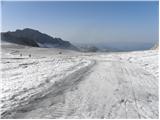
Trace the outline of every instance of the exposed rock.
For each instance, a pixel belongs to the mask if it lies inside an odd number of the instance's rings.
[[[5,32],[1,33],[1,37],[2,41],[3,41],[19,44],[27,46],[37,47],[52,48],[60,48],[67,49],[78,50],[75,46],[70,43],[70,42],[62,40],[61,38],[54,38],[46,34],[39,32],[39,31],[28,28],[21,30],[17,30],[14,32]]]

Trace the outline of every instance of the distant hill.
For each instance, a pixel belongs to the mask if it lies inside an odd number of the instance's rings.
[[[101,50],[95,46],[89,45],[77,45],[80,51],[83,52],[97,52]]]
[[[67,41],[65,41],[60,38],[54,38],[46,34],[42,33],[37,30],[32,29],[28,28],[21,30],[17,30],[13,32],[5,32],[1,33],[1,40],[7,42],[14,43],[22,45],[36,47],[53,48],[58,48],[74,50],[78,50],[78,48],[77,48],[69,42]]]
[[[110,46],[102,47],[101,45],[95,44],[89,44],[78,43],[74,44],[79,48],[80,51],[85,52],[117,52],[121,50],[117,50],[119,49],[108,47]]]

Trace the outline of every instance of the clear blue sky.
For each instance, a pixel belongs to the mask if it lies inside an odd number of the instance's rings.
[[[74,43],[99,43],[103,44],[122,43],[127,45],[129,44],[150,43],[152,44],[158,41],[158,1],[138,2],[140,1],[134,2],[102,2],[59,2],[53,1],[39,2],[35,2],[29,1],[31,2],[2,2],[2,31],[10,31],[18,29],[28,28],[32,28],[48,34],[54,37],[61,37],[62,39],[70,41]]]

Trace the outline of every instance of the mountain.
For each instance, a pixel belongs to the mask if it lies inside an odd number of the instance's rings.
[[[107,44],[105,43],[102,45],[98,44],[90,43],[83,44],[85,43],[74,43],[74,45],[76,45],[79,49],[80,51],[85,52],[116,52],[121,51],[115,48],[110,47],[106,45],[105,47],[104,44]]]
[[[32,29],[28,28],[26,28],[22,30],[17,30],[13,32],[2,32],[1,35],[1,40],[7,42],[14,43],[22,45],[36,47],[53,48],[60,48],[65,49],[78,50],[75,46],[70,43],[70,42],[62,40],[61,38],[54,38],[46,34],[42,33],[37,30]]]
[[[101,50],[95,46],[89,45],[77,45],[78,49],[82,52],[97,52]]]

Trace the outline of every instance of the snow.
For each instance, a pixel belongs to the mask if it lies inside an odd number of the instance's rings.
[[[158,79],[158,74],[159,76],[158,69],[158,57],[159,53],[158,55],[158,50],[147,50],[149,51],[145,51],[133,52],[121,55],[123,57],[121,58],[130,61],[128,62],[134,63],[140,65],[143,69],[147,71],[153,75]]]
[[[143,69],[147,71],[153,75],[158,79],[158,56],[159,58],[158,54],[159,56],[158,50],[150,50],[146,51],[140,51],[128,52],[112,53],[107,54],[99,55],[99,57],[95,59],[113,60],[111,61],[116,60],[118,60],[124,62],[122,61],[128,62],[134,64],[140,65]]]
[[[88,66],[91,62],[80,58],[70,57],[58,57],[38,58],[30,58],[27,56],[19,57],[18,55],[16,58],[14,54],[14,57],[10,55],[10,58],[2,58],[2,87],[1,102],[2,100],[1,106],[3,111],[16,107],[18,104],[28,100],[31,97],[45,90],[50,88],[55,82],[61,79],[71,73],[74,72],[82,67]]]
[[[37,50],[33,49],[26,49],[22,52],[22,50],[10,50],[2,53],[3,55],[1,63],[2,65],[2,93],[1,98],[2,116],[5,118],[158,118],[158,50],[153,50],[143,51],[111,53],[75,53],[69,52],[62,55],[56,55],[59,50],[54,53],[48,49],[41,49]],[[28,56],[29,53],[33,53],[31,57]],[[19,56],[21,52],[23,55]]]

